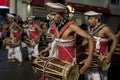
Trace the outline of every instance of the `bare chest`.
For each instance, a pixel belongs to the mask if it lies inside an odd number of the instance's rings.
[[[76,33],[73,32],[68,28],[61,36],[62,39],[66,39],[66,40],[70,39],[74,39],[74,34]]]

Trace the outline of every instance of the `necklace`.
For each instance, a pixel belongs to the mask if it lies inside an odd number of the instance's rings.
[[[58,31],[59,31],[63,28],[61,27],[65,27],[64,26],[68,21],[67,20],[63,20],[57,27]]]

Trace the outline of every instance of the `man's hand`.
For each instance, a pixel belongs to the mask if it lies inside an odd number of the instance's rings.
[[[84,74],[84,73],[90,66],[92,61],[92,57],[88,57],[88,58],[80,62],[80,64],[83,64],[83,66],[80,70],[80,74]]]
[[[40,50],[39,56],[45,56],[50,49],[51,47],[49,45],[48,47],[41,51]]]
[[[39,56],[45,56],[47,52],[46,50],[42,50],[39,54]]]
[[[112,57],[110,53],[105,53],[107,54],[106,59],[107,63],[110,63]]]

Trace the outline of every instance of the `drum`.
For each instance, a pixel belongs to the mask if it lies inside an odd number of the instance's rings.
[[[25,43],[30,46],[34,46],[38,43],[33,40],[33,39],[26,37],[25,36],[24,41]]]
[[[48,42],[52,42],[55,38],[55,34],[51,34],[50,33],[46,34],[46,41]]]
[[[38,57],[40,58],[36,58],[33,62],[33,65],[32,66],[33,70],[38,72],[44,74],[44,76],[52,79],[53,80],[78,80],[79,76],[79,70],[78,65],[74,65],[68,62],[59,60],[60,59],[54,58],[42,57]],[[46,67],[45,65],[46,63]]]
[[[106,59],[104,58],[102,62],[102,67],[101,67],[103,71],[108,70],[110,66],[110,63],[107,63]]]
[[[4,39],[3,42],[4,45],[15,46],[21,45],[20,44],[20,40],[14,37],[8,37]]]
[[[100,69],[104,71],[104,70],[108,70],[109,66],[110,68],[110,63],[107,63],[106,58],[105,56],[101,55],[95,55],[93,58],[92,62],[91,67],[92,68]]]

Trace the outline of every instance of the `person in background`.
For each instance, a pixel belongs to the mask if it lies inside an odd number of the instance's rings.
[[[14,15],[10,14],[7,14],[9,23],[9,27],[10,37],[7,38],[11,39],[11,43],[10,41],[11,44],[10,45],[6,45],[6,47],[8,50],[8,62],[15,62],[17,59],[19,61],[18,66],[22,66],[23,65],[23,61],[22,54],[20,46],[22,45],[20,45],[21,39],[21,27],[17,24],[18,23],[14,21]]]
[[[29,60],[31,60],[33,56],[34,57],[36,58],[38,56],[39,52],[38,45],[39,47],[39,40],[42,33],[42,31],[39,25],[35,23],[35,19],[34,21],[35,17],[36,16],[32,16],[28,17],[28,24],[27,33],[26,40],[28,44],[27,43],[28,55]],[[31,41],[31,39],[34,43],[33,45]]]

